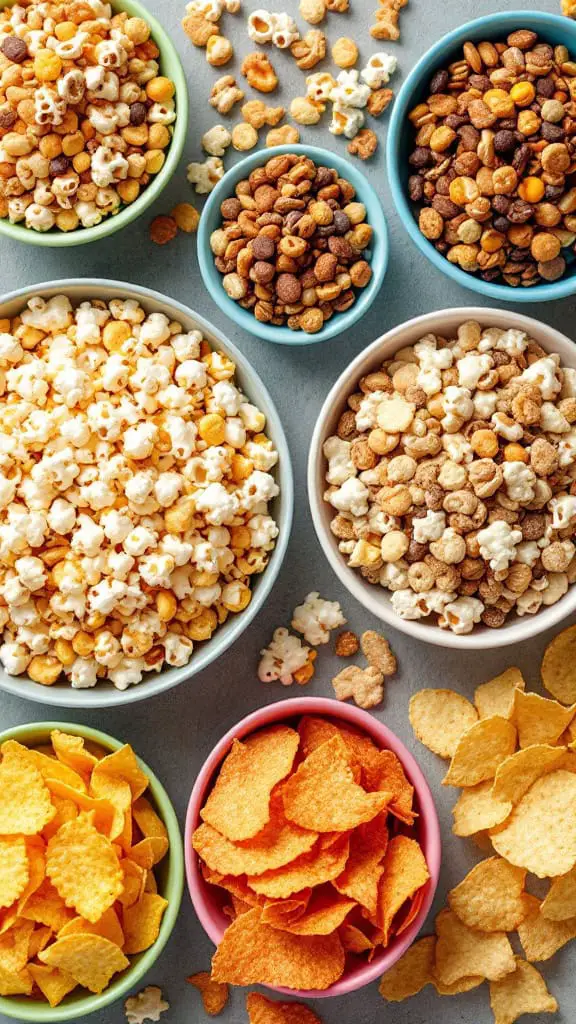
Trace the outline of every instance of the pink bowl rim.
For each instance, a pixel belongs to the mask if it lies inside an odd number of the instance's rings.
[[[303,991],[264,985],[260,987],[283,994],[308,998],[329,998],[349,994],[362,988],[379,978],[391,968],[414,942],[425,921],[432,904],[439,881],[442,851],[440,826],[434,800],[429,786],[414,757],[395,733],[377,719],[361,709],[329,698],[303,697],[273,703],[250,714],[230,729],[214,748],[198,775],[190,797],[186,818],[184,839],[186,874],[190,897],[197,915],[206,933],[217,947],[225,930],[213,914],[206,896],[208,887],[202,876],[192,845],[193,832],[200,822],[200,813],[208,789],[234,738],[241,739],[263,726],[304,715],[321,715],[346,721],[365,732],[383,749],[389,749],[398,756],[415,791],[420,817],[419,837],[430,872],[430,878],[420,912],[406,932],[369,964],[355,968],[325,991]]]

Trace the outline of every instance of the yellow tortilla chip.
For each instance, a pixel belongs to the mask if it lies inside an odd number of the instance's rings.
[[[221,1013],[226,1005],[229,995],[229,990],[227,985],[216,982],[212,980],[209,972],[200,972],[187,978],[187,981],[200,992],[205,1012],[211,1016],[215,1016]]]
[[[0,907],[9,907],[22,895],[29,881],[29,866],[27,848],[25,839],[19,835],[11,837],[0,837]]]
[[[248,877],[248,885],[255,893],[273,899],[284,899],[307,888],[331,881],[339,876],[345,868],[349,855],[350,838],[346,835],[337,838],[336,842],[330,844],[325,840],[320,840],[310,853],[303,855],[284,867],[253,876]]]
[[[478,714],[475,708],[465,697],[449,689],[422,689],[411,698],[409,706],[409,719],[416,736],[425,746],[440,757],[449,759],[453,757],[461,737],[478,721]]]
[[[554,745],[567,728],[576,713],[576,707],[566,708],[555,701],[542,697],[535,693],[527,693],[517,690],[515,694],[515,703],[514,720],[518,730],[518,740],[520,748],[524,748],[539,744]]]
[[[342,874],[334,880],[334,886],[340,893],[349,897],[368,910],[371,915],[375,915],[377,910],[379,885],[385,868],[383,863],[388,844],[387,816],[383,813],[353,833],[350,842],[350,855],[346,866]]]
[[[381,981],[379,989],[380,995],[389,1002],[400,1002],[419,993],[429,984],[433,984],[433,976],[435,960],[436,936],[427,936],[416,941],[398,961],[386,972]]]
[[[541,907],[541,914],[550,920],[557,921],[562,921],[576,916],[576,868],[564,875],[554,879]]]
[[[68,909],[60,895],[47,878],[28,899],[21,913],[25,919],[37,922],[57,932],[74,917],[73,911]]]
[[[44,965],[30,964],[28,969],[35,983],[45,997],[52,1008],[58,1006],[67,995],[77,987],[77,981],[69,975],[57,968],[52,968]]]
[[[518,929],[518,933],[526,958],[530,962],[547,961],[561,948],[576,937],[576,917],[558,921],[553,921],[543,916],[541,901],[534,896],[527,895],[527,902],[528,912]]]
[[[389,842],[384,861],[384,872],[379,889],[377,913],[377,924],[383,935],[383,946],[388,944],[393,919],[405,902],[413,897],[426,883],[430,877],[427,864],[419,844],[413,839],[403,836],[397,836]]]
[[[3,756],[0,765],[0,835],[36,835],[53,818],[56,812],[50,800],[50,794],[37,767],[19,753],[9,750]]]
[[[20,971],[13,971],[6,969],[0,965],[0,996],[27,995],[31,995],[33,986],[33,980],[27,968]]]
[[[59,780],[53,779],[47,779],[46,784],[52,796],[56,796],[63,800],[70,801],[76,805],[80,811],[87,813],[93,813],[95,827],[98,831],[109,835],[112,829],[116,813],[114,806],[109,801],[97,798],[68,786]]]
[[[98,759],[86,748],[83,737],[64,733],[59,730],[52,730],[51,735],[52,746],[58,760],[83,776],[89,776]]]
[[[436,930],[437,934],[435,974],[441,984],[451,985],[461,979],[473,976],[485,978],[489,980],[499,980],[515,970],[515,959],[509,940],[504,932],[486,933],[472,930],[465,925],[452,910],[443,910],[436,919]]]
[[[294,1002],[281,1003],[272,1001],[257,993],[252,993],[246,996],[246,1006],[249,1024],[322,1024],[320,1018],[310,1009],[302,1003]]]
[[[558,1010],[558,1003],[548,992],[544,979],[534,967],[517,957],[515,971],[504,978],[490,983],[490,1002],[494,1017],[494,1024],[512,1024],[525,1014],[554,1013]]]
[[[514,707],[515,689],[525,691],[525,683],[521,671],[515,667],[511,667],[493,679],[481,685],[475,690],[474,703],[481,719],[496,716],[511,719],[514,713]]]
[[[61,763],[53,756],[52,752],[48,755],[40,750],[26,747],[14,740],[8,740],[2,744],[1,754],[11,753],[18,755],[36,766],[42,777],[45,781],[49,779],[58,780],[71,787],[76,788],[83,792],[87,791],[86,786],[82,777],[66,765]]]
[[[449,906],[468,928],[489,932],[503,931],[508,932],[514,931],[527,915],[529,910],[529,904],[525,892],[526,870],[516,867],[499,857],[492,857],[477,864],[459,884],[448,895]]]
[[[501,763],[497,770],[494,780],[492,793],[496,799],[516,804],[532,786],[537,779],[559,767],[564,757],[564,749],[542,744],[537,744],[518,751]]]
[[[558,701],[564,704],[571,705],[576,703],[576,626],[571,626],[556,635],[547,647],[542,661],[541,672],[544,687]]]
[[[286,818],[309,830],[325,833],[349,830],[376,817],[390,802],[390,794],[385,792],[368,793],[355,782],[346,746],[340,737],[335,737],[311,753],[281,788]]]
[[[4,969],[17,972],[21,971],[27,966],[30,940],[34,927],[34,922],[18,919],[11,928],[0,937],[0,964]]]
[[[492,829],[504,823],[510,815],[513,806],[511,802],[498,800],[494,797],[492,779],[474,786],[464,789],[453,809],[454,822],[453,831],[455,835],[464,837],[482,833],[486,830]]]
[[[132,843],[132,817],[131,813],[132,795],[130,785],[121,778],[102,772],[94,777],[94,772],[90,782],[91,795],[96,799],[104,800],[110,803],[114,809],[113,821],[107,834],[112,841],[118,840],[124,849],[128,850]]]
[[[163,897],[157,894],[144,892],[138,901],[131,906],[124,909],[123,916],[123,922],[125,937],[124,949],[127,954],[139,953],[151,947],[158,937],[163,916],[168,903]]]
[[[285,726],[273,726],[251,736],[241,743],[235,740],[221,768],[215,784],[201,813],[202,819],[231,841],[242,841],[254,838],[270,820],[270,799],[272,791],[291,771],[299,744],[299,737],[296,731]]]
[[[495,850],[513,864],[527,869],[541,878],[563,875],[572,869],[576,863],[576,775],[565,771],[555,771],[537,780],[513,810],[506,824],[492,839]]]
[[[499,765],[516,750],[516,730],[512,723],[501,717],[495,716],[490,718],[482,719],[475,724],[461,737],[447,773],[443,781],[443,785],[466,787],[475,786],[484,781],[493,778]]]
[[[130,858],[136,863],[146,870],[150,870],[154,866],[161,861],[168,851],[169,847],[168,839],[161,837],[147,837],[129,850]]]
[[[138,827],[144,837],[163,838],[168,838],[167,828],[152,806],[149,800],[145,797],[140,797],[134,803],[132,807],[132,813]]]
[[[122,948],[124,945],[124,935],[119,918],[113,907],[105,911],[101,918],[95,924],[81,917],[76,917],[62,928],[59,933],[59,938],[63,938],[68,935],[81,934],[93,934],[100,935]]]
[[[74,908],[79,915],[95,923],[121,894],[123,889],[123,875],[118,859],[110,841],[96,830],[90,817],[82,815],[76,819],[64,825],[48,844],[46,859],[46,873],[66,904]]]
[[[281,986],[297,990],[326,990],[342,976],[345,964],[344,950],[337,934],[326,936],[299,936],[278,930],[261,923],[261,910],[254,909],[235,920],[228,928],[212,961],[212,977],[216,981],[239,985],[259,984]]]
[[[45,948],[48,942],[52,941],[53,933],[51,929],[44,926],[35,927],[30,938],[28,949],[28,960],[33,960],[41,950]]]
[[[56,813],[50,822],[44,828],[42,832],[43,837],[47,842],[58,831],[62,824],[72,820],[78,816],[79,812],[78,804],[71,800],[52,793],[51,795],[52,803],[56,809]]]
[[[118,946],[99,935],[78,934],[59,939],[39,954],[39,960],[51,967],[56,967],[74,979],[79,984],[97,995],[106,988],[114,974],[126,969],[131,964]]]
[[[128,783],[134,800],[138,799],[148,787],[148,779],[145,773],[140,767],[138,760],[131,746],[126,743],[123,747],[99,760],[93,769],[91,777],[91,784],[93,788],[98,785],[98,781],[105,775]]]
[[[125,907],[131,906],[138,901],[144,891],[147,873],[146,870],[130,858],[125,858],[120,862],[120,866],[122,873],[122,891],[118,898],[119,902]]]

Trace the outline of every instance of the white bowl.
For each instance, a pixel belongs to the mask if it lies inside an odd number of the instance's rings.
[[[480,625],[470,634],[458,636],[427,621],[411,621],[400,618],[393,610],[388,592],[365,581],[358,570],[349,567],[329,526],[335,511],[322,497],[326,489],[326,461],[322,450],[325,439],[334,434],[341,414],[345,410],[348,397],[356,390],[359,379],[374,370],[401,348],[412,345],[429,332],[453,338],[459,325],[468,320],[477,320],[483,327],[521,328],[547,351],[558,353],[564,366],[576,368],[576,346],[563,334],[536,320],[512,311],[480,307],[464,307],[450,310],[441,310],[412,319],[392,329],[363,351],[344,371],[329,393],[320,413],[311,442],[308,466],[308,493],[313,522],[323,551],[337,576],[350,593],[369,611],[384,622],[416,639],[439,646],[463,650],[489,649],[519,643],[549,629],[576,610],[576,586],[572,586],[557,603],[530,616],[512,618],[497,630]]]
[[[236,378],[244,392],[267,417],[267,431],[279,454],[277,477],[280,493],[272,505],[272,511],[279,528],[279,535],[268,565],[263,574],[255,578],[252,600],[245,611],[228,619],[226,623],[218,628],[213,637],[194,652],[188,664],[180,668],[165,668],[159,673],[149,673],[142,682],[124,691],[117,690],[111,683],[99,682],[95,688],[75,690],[70,685],[60,683],[46,688],[25,676],[11,677],[0,667],[0,689],[19,697],[50,705],[72,708],[112,707],[140,701],[165,691],[205,669],[221,655],[236,641],[260,611],[277,578],[287,549],[293,514],[293,480],[289,450],[282,425],[272,400],[260,378],[245,356],[219,331],[201,316],[174,300],[147,288],[105,279],[69,279],[26,287],[0,298],[0,318],[15,316],[25,305],[28,299],[37,295],[47,298],[64,293],[74,302],[87,300],[136,299],[147,312],[166,312],[172,319],[182,323],[186,332],[198,328],[207,340],[230,357],[237,367]]]

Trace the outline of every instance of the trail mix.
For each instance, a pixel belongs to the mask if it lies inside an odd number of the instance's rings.
[[[112,15],[112,5],[96,0],[79,3],[65,0],[48,5],[36,2],[4,8],[0,16],[0,216],[39,232],[93,227],[125,205],[132,204],[164,164],[176,116],[174,82],[160,74],[159,49],[150,37],[150,27],[143,19],[123,13]]]
[[[121,690],[140,682],[146,672],[189,663],[195,643],[208,640],[229,615],[241,612],[251,603],[251,577],[264,571],[279,530],[267,507],[280,491],[271,471],[279,458],[265,432],[265,415],[252,405],[234,383],[235,366],[226,355],[212,349],[197,329],[187,332],[161,312],[147,314],[134,299],[84,302],[74,309],[66,295],[32,298],[17,318],[0,322],[0,365],[6,379],[0,440],[0,625],[3,632],[0,661],[9,675],[27,674],[34,682],[49,686],[62,679],[79,689],[107,680]]]
[[[574,533],[576,526],[576,370],[560,366],[559,356],[547,353],[521,330],[487,327],[470,320],[459,327],[455,340],[429,335],[401,350],[360,381],[338,423],[336,434],[324,441],[328,488],[325,497],[337,513],[330,526],[344,557],[369,582],[391,592],[391,606],[402,619],[416,620],[433,616],[436,624],[457,634],[470,633],[478,622],[495,629],[503,625],[510,614],[531,615],[561,599],[576,578]]]
[[[573,261],[576,237],[576,64],[565,45],[553,46],[541,41],[534,31],[520,29],[510,34],[505,42],[465,42],[462,58],[435,73],[429,85],[429,97],[413,109],[408,117],[415,129],[415,147],[410,156],[409,196],[419,211],[419,229],[449,261],[468,273],[477,274],[485,281],[525,287],[560,279]]]
[[[251,311],[258,321],[316,334],[335,313],[349,309],[357,299],[356,289],[367,287],[372,276],[368,250],[374,233],[367,222],[365,205],[355,200],[355,188],[330,168],[315,165],[311,159],[300,155],[287,154],[274,157],[236,185],[235,195],[221,203],[222,224],[211,236],[210,243],[226,294],[243,308]]]

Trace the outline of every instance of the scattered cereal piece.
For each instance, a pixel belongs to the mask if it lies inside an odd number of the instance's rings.
[[[559,1009],[556,999],[548,992],[545,981],[537,970],[532,965],[517,957],[515,971],[497,981],[490,981],[490,1003],[494,1016],[494,1024],[512,1024],[525,1014],[554,1013]]]
[[[262,100],[249,100],[241,109],[241,113],[244,120],[254,128],[258,130],[266,125],[275,126],[281,121],[285,114],[285,107],[273,107],[267,106]]]
[[[246,57],[243,62],[241,68],[242,75],[247,78],[248,84],[253,88],[262,93],[270,93],[274,91],[278,84],[278,78],[273,66],[266,54],[259,52],[254,52]]]
[[[471,703],[459,693],[446,689],[424,689],[412,696],[409,706],[409,719],[416,736],[426,747],[439,756],[445,758],[452,758],[456,752],[460,739],[478,720],[477,712]]]
[[[347,149],[351,155],[356,155],[363,160],[368,160],[373,156],[378,147],[378,138],[375,132],[370,129],[361,129],[354,139],[348,144]]]
[[[357,666],[348,666],[332,679],[332,683],[337,699],[344,701],[352,698],[358,706],[365,709],[373,708],[382,702],[384,694],[384,676],[378,669],[371,667],[364,669]]]
[[[197,231],[200,219],[200,213],[191,203],[179,203],[171,212],[171,217],[173,217],[177,225],[178,229],[186,233],[194,233]]]
[[[212,87],[209,100],[210,104],[217,109],[219,113],[224,114],[229,113],[235,104],[243,100],[245,93],[238,87],[235,78],[230,75],[226,75],[217,80]]]
[[[349,0],[325,0],[326,9],[333,13],[344,13],[349,10]]]
[[[310,652],[309,648],[303,646],[299,638],[290,635],[287,629],[281,628],[274,631],[273,638],[269,646],[260,652],[262,657],[258,669],[259,679],[263,682],[270,682],[279,681],[285,686],[291,685],[295,680],[295,673],[305,668],[308,663]]]
[[[391,650],[389,643],[385,637],[373,630],[369,630],[362,634],[360,642],[362,651],[368,661],[369,665],[381,671],[384,676],[394,675],[397,670],[397,661]]]
[[[317,104],[307,97],[296,97],[291,101],[290,110],[291,117],[299,124],[308,126],[317,124],[320,120],[323,112],[323,105]]]
[[[209,20],[196,10],[186,16],[182,22],[182,26],[186,34],[195,46],[202,48],[206,46],[210,38],[219,32],[217,24]]]
[[[211,192],[216,185],[222,178],[224,174],[224,166],[222,160],[218,157],[210,157],[202,163],[198,162],[194,162],[188,165],[187,170],[187,180],[196,187],[195,189],[198,194],[207,194]]]
[[[299,5],[299,11],[302,18],[309,23],[314,25],[322,22],[326,15],[326,4],[325,0],[300,0]]]
[[[374,14],[376,22],[370,29],[370,35],[374,38],[380,40],[390,40],[394,41],[398,40],[400,36],[399,19],[399,13],[402,8],[407,5],[408,0],[380,0],[380,7]]]
[[[231,137],[233,148],[238,151],[247,151],[252,149],[258,144],[258,133],[253,126],[246,122],[242,122],[234,126]]]
[[[317,29],[314,29],[307,32],[303,38],[294,42],[291,46],[291,54],[295,59],[298,67],[303,70],[310,70],[326,56],[326,38],[323,32]]]
[[[150,236],[152,241],[156,244],[162,246],[168,244],[176,237],[178,229],[176,222],[173,217],[165,215],[159,215],[150,223]]]
[[[155,986],[149,986],[135,996],[130,997],[124,1002],[127,1024],[143,1024],[147,1021],[158,1022],[162,1013],[169,1009],[170,1004],[163,999],[161,989]]]
[[[294,610],[291,627],[303,635],[306,642],[314,646],[325,644],[329,642],[331,631],[346,623],[339,602],[331,602],[321,598],[318,592],[312,592],[305,597],[305,602]]]
[[[336,655],[344,658],[353,656],[359,651],[360,643],[357,635],[350,631],[344,631],[337,636],[335,650]]]
[[[331,50],[333,62],[339,67],[343,69],[349,68],[354,66],[358,60],[359,54],[358,48],[355,42],[349,37],[340,37],[333,45]]]
[[[211,66],[218,67],[227,64],[232,58],[234,54],[234,49],[230,40],[224,36],[218,35],[214,35],[209,38],[206,47],[206,60]]]
[[[228,984],[213,981],[209,972],[200,972],[187,978],[187,981],[200,992],[205,1012],[210,1016],[216,1016],[220,1014],[228,1002],[229,994]]]
[[[370,114],[374,117],[379,117],[389,106],[393,98],[394,94],[391,89],[379,89],[374,91],[368,99],[367,108]]]

